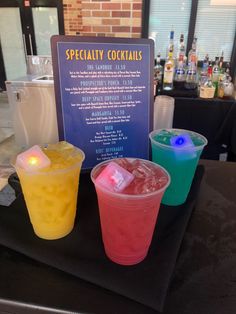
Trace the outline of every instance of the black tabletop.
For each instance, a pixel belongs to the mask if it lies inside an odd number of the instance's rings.
[[[234,313],[236,306],[236,201],[235,189],[236,181],[236,167],[234,163],[229,163],[209,161],[202,161],[205,166],[205,174],[201,185],[199,197],[183,240],[181,249],[163,311],[164,314],[211,314]],[[153,314],[158,312],[148,307],[113,292],[90,283],[24,256],[2,246],[0,252],[0,313],[34,313],[36,309],[40,313],[122,313]]]
[[[236,193],[236,164],[227,162],[209,161],[204,160],[205,170],[205,175],[202,183],[197,205],[184,238],[173,280],[169,295],[167,299],[164,314],[170,314],[174,313],[183,314],[228,314],[235,313],[236,305]]]

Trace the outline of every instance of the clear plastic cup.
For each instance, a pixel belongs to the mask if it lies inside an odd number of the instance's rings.
[[[140,159],[128,158],[119,158],[111,161],[119,162],[121,166],[124,161],[144,163],[146,166],[155,170],[155,174],[152,175],[152,179],[157,180],[162,178],[164,183],[153,191],[142,194],[132,194],[132,185],[128,186],[123,192],[113,192],[96,183],[96,178],[111,160],[103,162],[94,167],[91,173],[91,177],[96,189],[98,199],[102,236],[106,255],[114,262],[123,265],[132,265],[140,262],[146,257],[152,239],[153,233],[158,215],[161,199],[165,190],[170,182],[170,177],[167,171],[163,168],[150,161]],[[136,185],[136,177],[131,184]],[[142,185],[138,186],[142,189]],[[133,174],[136,175],[134,170]]]
[[[153,130],[164,128],[172,128],[174,112],[175,103],[175,99],[172,97],[164,95],[160,95],[155,98],[154,107],[154,117]]]
[[[67,155],[66,157],[62,155],[59,162],[61,165],[58,170],[53,165],[54,161],[52,159],[52,166],[48,169],[41,169],[34,171],[28,171],[16,165],[16,157],[13,158],[12,163],[19,177],[24,197],[32,226],[36,235],[41,238],[49,240],[57,239],[65,236],[73,230],[76,213],[78,189],[81,166],[85,156],[83,151],[74,147]],[[62,166],[64,158],[69,158],[66,163]]]
[[[169,173],[171,177],[171,183],[166,190],[161,202],[166,205],[179,205],[184,203],[188,195],[198,162],[203,149],[207,143],[207,139],[203,136],[193,131],[177,129],[160,129],[152,131],[149,136],[151,141],[152,151],[152,161],[164,167]],[[180,145],[174,146],[170,144],[170,138],[176,136],[180,136],[183,134],[187,134],[191,139],[193,145],[188,146]]]

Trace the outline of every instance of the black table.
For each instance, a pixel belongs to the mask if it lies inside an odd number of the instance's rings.
[[[231,314],[235,312],[236,304],[236,199],[235,191],[236,181],[236,167],[235,163],[202,160],[206,170],[201,186],[199,198],[184,238],[163,314]],[[0,247],[0,313],[34,313],[37,309],[37,313],[112,313],[153,314],[157,312],[138,303],[79,279],[26,257],[4,247]]]
[[[173,127],[196,131],[205,136],[208,140],[208,144],[202,155],[202,159],[210,159],[219,160],[219,154],[227,152],[228,154],[228,160],[232,161],[236,160],[236,100],[205,99],[184,97],[175,97],[175,106]]]

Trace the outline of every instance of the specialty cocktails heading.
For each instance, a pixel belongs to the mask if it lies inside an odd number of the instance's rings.
[[[142,52],[141,50],[109,50],[105,51],[100,49],[69,49],[65,50],[66,60],[71,61],[101,61],[105,59],[113,61],[141,61],[143,57]]]

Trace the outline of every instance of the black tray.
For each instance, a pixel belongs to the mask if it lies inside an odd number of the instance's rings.
[[[124,296],[159,311],[162,311],[166,295],[185,230],[194,207],[204,170],[203,166],[198,166],[187,201],[182,206],[161,206],[159,215],[151,246],[147,258],[136,266],[121,266],[109,261],[104,252],[101,236],[96,194],[88,174],[81,174],[78,204],[78,213],[74,229],[67,237],[53,241],[43,240],[34,235],[29,219],[22,194],[18,196],[15,202],[9,207],[1,206],[0,211],[0,244],[46,264]]]

